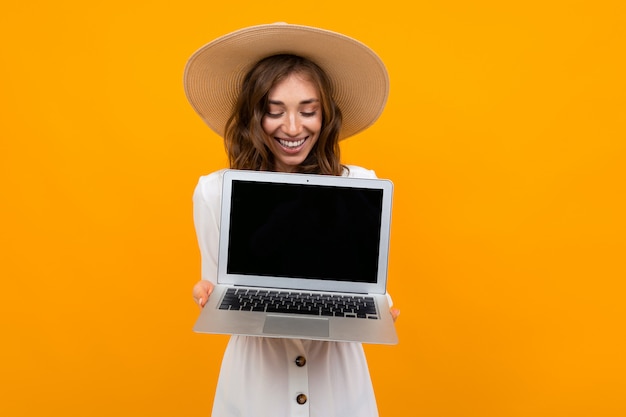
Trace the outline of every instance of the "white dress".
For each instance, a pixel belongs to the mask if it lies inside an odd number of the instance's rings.
[[[213,406],[212,417],[296,417],[300,416],[323,417],[378,417],[378,411],[364,351],[360,343],[314,341],[310,340],[232,336],[224,354]],[[202,279],[214,281],[217,270],[218,244],[221,190],[223,169],[200,178],[194,193],[194,221],[202,258]],[[345,176],[365,178],[376,178],[374,172],[357,166],[349,166],[349,172]]]

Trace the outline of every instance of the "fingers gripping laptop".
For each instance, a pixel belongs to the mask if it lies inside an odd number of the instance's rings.
[[[228,170],[224,173],[223,185],[217,284],[194,326],[195,332],[338,341],[352,341],[381,344],[396,344],[398,340],[386,295],[387,273],[393,185],[389,180],[237,170]]]

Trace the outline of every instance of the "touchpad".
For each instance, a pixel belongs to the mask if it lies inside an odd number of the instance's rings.
[[[297,317],[291,317],[268,315],[265,320],[263,329],[263,333],[270,334],[290,335],[299,336],[329,337],[329,323],[328,319],[319,318]]]

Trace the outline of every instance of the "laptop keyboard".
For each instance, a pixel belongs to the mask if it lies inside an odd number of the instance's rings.
[[[378,314],[373,297],[356,295],[341,295],[295,291],[263,290],[244,288],[228,288],[218,309],[224,310],[253,311],[271,313],[281,313],[300,314],[318,316],[350,317],[355,318],[378,319]]]

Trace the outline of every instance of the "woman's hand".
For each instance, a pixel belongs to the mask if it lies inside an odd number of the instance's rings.
[[[390,308],[390,312],[392,316],[394,322],[396,321],[400,314],[400,310],[396,308]]]
[[[212,282],[205,280],[201,280],[194,285],[192,293],[195,302],[202,308],[206,305],[206,303],[214,288],[214,286]]]

